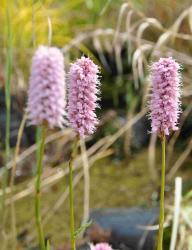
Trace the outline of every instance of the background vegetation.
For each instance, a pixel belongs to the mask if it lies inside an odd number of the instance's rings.
[[[41,44],[48,44],[51,25],[52,29],[51,44],[62,49],[65,57],[66,71],[73,59],[83,54],[88,55],[101,66],[102,84],[102,91],[101,108],[98,112],[100,119],[100,125],[95,135],[86,140],[87,152],[82,151],[87,155],[91,178],[90,208],[111,207],[124,207],[140,205],[150,207],[158,205],[159,174],[159,154],[157,138],[149,133],[150,128],[147,116],[147,98],[150,92],[150,82],[148,78],[148,70],[151,62],[162,56],[172,56],[182,65],[183,83],[182,99],[183,105],[183,112],[180,119],[180,130],[169,138],[167,153],[167,190],[166,194],[167,210],[167,222],[169,233],[174,219],[174,213],[180,213],[180,221],[177,240],[177,249],[192,249],[191,231],[192,229],[191,184],[192,116],[192,87],[191,83],[192,75],[191,67],[192,63],[192,8],[191,1],[167,0],[154,1],[150,0],[143,1],[137,0],[128,1],[112,0],[27,0],[2,0],[0,6],[0,72],[0,120],[1,152],[0,156],[1,168],[1,180],[6,161],[5,152],[6,109],[4,93],[7,80],[6,71],[7,59],[11,52],[11,79],[10,83],[11,99],[11,111],[10,138],[11,148],[8,165],[9,171],[16,164],[15,180],[16,184],[12,195],[8,186],[6,190],[6,209],[9,214],[11,200],[15,200],[17,228],[18,249],[27,249],[27,246],[36,246],[36,234],[34,229],[33,212],[33,187],[35,167],[35,128],[27,127],[22,131],[21,123],[25,107],[31,58],[36,47]],[[57,248],[66,247],[68,238],[68,216],[67,162],[69,155],[71,142],[74,136],[72,131],[67,128],[62,131],[56,130],[49,134],[47,138],[46,155],[44,164],[42,204],[46,236],[50,237],[52,245]],[[83,187],[87,184],[83,182],[82,158],[80,153],[76,160],[75,184],[76,210],[77,224],[81,222],[83,210]],[[175,175],[181,175],[183,182],[183,198],[178,207],[173,207],[174,183]],[[6,230],[2,232],[0,242],[3,242],[3,249],[9,249],[13,238],[10,222],[7,218]],[[22,132],[22,138],[19,155],[15,158],[15,149],[18,131]],[[7,49],[10,43],[11,33],[11,51]],[[8,21],[8,12],[10,17],[10,25]]]

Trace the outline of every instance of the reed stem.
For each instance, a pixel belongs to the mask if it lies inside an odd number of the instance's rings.
[[[7,20],[7,46],[6,57],[5,78],[5,96],[6,114],[6,118],[5,139],[5,159],[6,163],[4,168],[2,182],[2,189],[3,191],[1,203],[2,219],[3,223],[1,224],[4,224],[5,218],[5,205],[6,193],[6,189],[8,182],[8,169],[7,165],[10,159],[10,129],[11,109],[11,85],[12,65],[12,34],[11,25],[10,12],[7,5],[6,22]]]
[[[15,203],[13,198],[14,192],[14,182],[16,170],[17,164],[17,159],[19,154],[20,146],[24,129],[25,123],[26,123],[27,115],[26,113],[25,113],[21,122],[18,133],[17,138],[17,139],[14,156],[13,161],[13,163],[11,173],[10,184],[11,202],[11,206],[10,204],[11,210],[11,219],[12,237],[12,249],[14,250],[16,249],[17,241],[17,235],[16,220],[15,207]]]

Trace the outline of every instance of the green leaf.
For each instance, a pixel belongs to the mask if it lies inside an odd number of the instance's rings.
[[[48,239],[46,246],[46,250],[51,250],[49,241]]]
[[[82,226],[76,230],[74,236],[75,239],[77,239],[81,234],[83,232],[92,224],[92,221],[87,221],[89,222],[82,224],[84,225],[80,225]]]

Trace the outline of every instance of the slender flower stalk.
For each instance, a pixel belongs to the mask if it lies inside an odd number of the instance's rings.
[[[163,236],[164,218],[164,201],[165,183],[165,164],[166,166],[165,160],[165,156],[166,138],[164,134],[161,138],[162,152],[162,160],[161,177],[161,185],[160,202],[160,206],[159,223],[158,241],[158,248],[156,249],[160,250],[163,249]]]
[[[40,205],[41,197],[40,199],[41,189],[41,178],[43,167],[43,158],[45,146],[46,130],[49,128],[59,127],[62,128],[64,124],[65,106],[66,103],[65,98],[65,83],[64,60],[63,56],[59,49],[52,47],[40,46],[37,50],[32,60],[32,66],[30,80],[30,84],[28,94],[28,99],[27,110],[29,123],[33,125],[39,126],[41,130],[40,136],[38,138],[37,161],[37,168],[35,186],[35,212],[36,222],[39,240],[40,249],[45,250],[45,243],[40,210]]]
[[[70,209],[70,228],[71,246],[72,250],[76,250],[75,230],[75,226],[74,211],[74,202],[73,185],[73,163],[75,158],[77,154],[78,144],[78,135],[74,140],[74,141],[72,149],[71,157],[69,163],[69,191]]]
[[[98,66],[94,64],[92,60],[83,56],[79,59],[77,59],[75,63],[71,65],[69,73],[68,103],[68,116],[70,124],[77,134],[75,141],[75,146],[79,141],[79,137],[84,140],[85,136],[93,134],[96,128],[98,121],[95,112],[96,107],[97,109],[97,101],[98,87],[99,83],[98,76],[99,71]],[[71,159],[69,163],[70,177],[69,181],[70,193],[70,218],[71,244],[71,248],[74,250],[76,249],[75,238],[74,217],[74,213],[73,192],[72,175],[73,159],[75,158],[77,150],[73,149]],[[86,180],[87,178],[87,171],[86,173]],[[81,226],[84,228],[84,225]],[[89,175],[88,180],[89,182]]]
[[[46,249],[45,244],[44,234],[43,231],[41,217],[40,209],[41,193],[41,177],[43,169],[43,158],[45,146],[46,131],[46,127],[44,126],[42,126],[41,131],[41,138],[39,142],[38,149],[37,168],[37,173],[35,183],[35,211],[36,223],[38,231],[39,241],[41,249],[41,250],[45,250]]]
[[[82,160],[83,165],[84,181],[84,205],[83,214],[82,225],[83,225],[88,222],[89,215],[89,211],[90,203],[89,205],[90,195],[90,182],[89,167],[89,163],[86,149],[86,145],[85,140],[81,138],[80,140],[80,144]],[[82,234],[83,236],[83,231]]]
[[[180,105],[180,76],[179,71],[180,67],[178,63],[174,59],[170,58],[160,58],[160,60],[152,65],[151,70],[152,92],[150,103],[150,117],[151,121],[152,133],[157,133],[161,140],[162,148],[162,164],[161,181],[160,204],[159,224],[158,243],[157,250],[163,250],[163,236],[164,214],[164,200],[165,178],[165,168],[166,162],[165,158],[166,150],[166,138],[170,133],[170,131],[174,131],[178,129],[177,122],[178,124],[179,113],[181,112]]]

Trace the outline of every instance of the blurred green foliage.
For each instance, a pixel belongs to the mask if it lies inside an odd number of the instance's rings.
[[[48,36],[48,17],[50,18],[52,25],[53,32],[52,41],[53,45],[62,46],[70,41],[74,34],[84,30],[89,30],[99,23],[103,8],[109,6],[111,9],[111,4],[106,5],[107,1],[97,0],[23,0],[10,0],[12,1],[2,0],[0,7],[0,16],[1,30],[0,46],[4,47],[6,40],[5,32],[7,23],[6,22],[6,9],[9,9],[11,16],[11,20],[13,32],[13,46],[21,49],[33,47],[34,39],[36,45],[41,44],[47,44]],[[117,0],[112,6],[118,6],[121,1]]]
[[[147,16],[154,17],[160,21],[160,22],[166,26],[168,26],[172,24],[175,20],[178,15],[184,10],[191,5],[191,0],[182,0],[184,1],[178,0],[144,0],[146,1],[140,0],[133,0],[131,1],[134,7],[139,10]]]
[[[1,34],[0,41],[0,46],[5,47],[6,40],[5,32],[7,24],[6,23],[6,9],[8,8],[11,14],[12,24],[14,33],[13,36],[13,46],[22,49],[32,47],[34,38],[36,44],[47,44],[48,26],[47,17],[51,19],[53,30],[53,36],[52,43],[58,46],[62,46],[70,41],[75,34],[85,31],[100,27],[106,27],[107,23],[107,28],[114,27],[117,21],[117,17],[120,6],[123,2],[127,2],[148,16],[153,16],[155,17],[167,25],[172,23],[177,15],[184,9],[190,5],[191,1],[189,0],[182,1],[168,0],[162,0],[156,1],[148,0],[144,1],[140,0],[131,0],[129,1],[115,0],[38,0],[1,0],[0,11]]]

